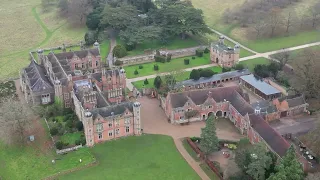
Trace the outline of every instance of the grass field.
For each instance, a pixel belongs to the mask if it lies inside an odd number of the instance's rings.
[[[200,161],[200,159],[197,155],[197,153],[193,150],[185,138],[184,140],[183,138],[182,142],[184,147],[191,157],[196,161]]]
[[[217,176],[210,168],[206,163],[202,163],[199,165],[201,168],[207,175],[211,180],[218,180],[219,178]]]
[[[158,41],[149,41],[139,45],[133,50],[132,51],[128,51],[128,56],[132,56],[144,54],[144,50],[156,50],[166,48],[170,50],[186,48],[193,47],[201,45],[200,43],[192,38],[183,39],[176,37],[178,38],[173,39],[166,45],[165,45]],[[119,42],[117,43],[124,44],[118,37],[117,42]]]
[[[65,19],[58,17],[55,8],[48,12],[43,13],[39,6],[41,2],[40,0],[30,0],[26,1],[14,0],[6,1],[1,2],[1,7],[6,7],[1,9],[0,14],[2,18],[0,22],[0,26],[5,28],[0,28],[0,80],[11,77],[18,77],[19,70],[29,64],[29,58],[28,51],[40,48],[44,48],[62,45],[62,43],[71,44],[79,43],[83,38],[86,28],[72,27],[67,23]]]
[[[153,83],[154,85],[154,79],[156,78],[150,78],[152,79],[148,79],[149,84],[145,85],[144,84],[144,80],[133,82],[133,85],[137,88],[139,89],[144,88],[152,88],[154,87]],[[177,81],[181,81],[189,79],[190,73],[192,72],[188,71],[184,71],[186,72],[182,72],[184,73],[180,75],[182,76],[177,77]],[[222,71],[221,67],[217,66],[213,67],[211,67],[207,69],[212,69],[213,71],[217,73],[221,73]]]
[[[241,61],[240,64],[242,64],[252,72],[253,72],[254,67],[259,64],[269,64],[270,62],[271,61],[265,58],[256,58],[254,59],[243,61]]]
[[[226,9],[232,9],[237,7],[245,2],[245,0],[239,0],[235,1],[231,0],[226,0],[222,1],[216,0],[192,0],[193,5],[197,8],[201,9],[204,14],[206,23],[211,27],[225,34],[247,46],[252,49],[258,52],[264,52],[295,46],[313,42],[320,41],[320,35],[318,31],[312,31],[299,33],[288,37],[265,38],[258,40],[249,40],[246,36],[247,28],[242,28],[235,24],[227,24],[223,23],[222,18],[223,14]],[[283,11],[284,13],[288,11],[288,9],[295,9],[298,15],[303,14],[308,11],[308,7],[316,2],[316,0],[304,0],[288,8]]]
[[[69,179],[76,179],[81,180],[88,179],[101,179],[124,180],[130,179],[133,180],[149,179],[156,180],[196,180],[201,178],[198,176],[183,158],[177,150],[171,137],[160,135],[144,135],[138,137],[136,136],[124,138],[116,141],[111,141],[97,145],[92,150],[92,152],[96,157],[99,162],[98,166],[93,167],[58,177],[62,180]]]
[[[76,140],[79,140],[81,135],[84,133],[82,132],[76,132],[72,133],[67,133],[61,136],[60,139],[63,143],[69,143],[71,145],[73,144],[74,145]]]
[[[203,65],[210,64],[210,55],[205,53],[203,57],[196,57],[196,59],[192,59],[192,57],[187,57],[172,59],[170,62],[162,63],[155,62],[142,64],[129,66],[125,66],[124,69],[126,70],[126,74],[127,78],[132,78],[145,76],[160,73],[167,72],[175,70],[179,70]],[[157,64],[159,66],[159,70],[158,71],[154,71],[153,66]],[[184,63],[184,59],[189,59],[190,64],[186,65]],[[135,75],[133,71],[138,70],[139,74]],[[143,65],[143,69],[139,69],[139,65]]]

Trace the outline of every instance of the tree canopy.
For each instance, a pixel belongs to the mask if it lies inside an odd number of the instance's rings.
[[[219,141],[216,134],[216,129],[215,125],[214,116],[209,116],[206,121],[206,125],[205,127],[201,129],[201,137],[200,144],[201,150],[206,154],[204,155],[209,155],[209,154],[218,150]]]

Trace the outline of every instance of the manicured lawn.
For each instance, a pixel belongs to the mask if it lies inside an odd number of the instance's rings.
[[[210,57],[209,52],[208,54],[204,54],[204,56],[202,57],[196,57],[196,59],[192,59],[191,57],[187,57],[172,59],[170,62],[162,63],[155,62],[129,66],[125,66],[124,69],[126,70],[126,74],[127,78],[132,78],[145,76],[160,73],[167,72],[175,70],[179,70],[203,65],[210,64]],[[189,65],[185,65],[184,63],[184,59],[189,59],[190,64]],[[154,72],[154,68],[153,70],[155,64],[159,65],[159,70]],[[135,75],[133,71],[138,70],[139,74]],[[143,69],[139,69],[139,65],[143,65]]]
[[[219,178],[217,176],[210,168],[206,163],[201,163],[203,164],[200,164],[201,169],[204,171],[211,180],[218,180]]]
[[[144,54],[144,50],[155,50],[163,48],[166,48],[170,50],[193,47],[200,45],[199,42],[198,42],[191,38],[183,39],[181,39],[177,37],[169,42],[169,43],[165,45],[158,41],[149,41],[139,45],[133,50],[132,51],[128,51],[128,56],[131,56]],[[117,41],[119,44],[119,41],[122,45],[123,43],[118,37]]]
[[[144,84],[144,80],[133,82],[133,85],[137,88],[139,89],[144,88],[152,88],[154,87],[153,82],[154,84],[154,78],[150,78],[152,79],[148,79],[149,84],[145,85]],[[177,77],[177,81],[181,81],[189,79],[189,78],[191,71],[185,71],[181,76]],[[222,71],[221,67],[217,66],[213,67],[211,67],[207,69],[212,69],[214,72],[221,73]]]
[[[182,142],[184,147],[191,157],[196,161],[200,161],[200,159],[197,155],[197,153],[193,150],[185,138],[184,140],[183,138]]]
[[[144,179],[149,180],[196,180],[200,178],[193,170],[183,158],[177,150],[171,137],[160,135],[144,135],[140,136],[134,136],[112,141],[97,145],[92,150],[92,152],[100,163],[96,166],[58,177],[62,180],[67,179],[77,180],[84,179],[99,179],[122,180],[140,180]]]
[[[106,57],[108,56],[110,45],[110,41],[108,40],[103,41],[100,45],[100,53],[102,62],[105,62],[106,61]]]
[[[60,139],[61,141],[65,143],[69,143],[71,145],[73,144],[74,145],[76,140],[79,140],[81,135],[84,133],[82,132],[75,132],[73,133],[67,133],[61,136]]]
[[[244,61],[240,61],[240,63],[245,65],[245,67],[247,67],[252,73],[254,68],[254,67],[259,64],[269,64],[270,62],[271,61],[265,58],[261,57],[262,58],[257,58],[249,60]]]

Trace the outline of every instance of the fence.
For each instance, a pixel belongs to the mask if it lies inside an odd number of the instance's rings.
[[[204,160],[205,160],[206,163],[210,168],[217,176],[217,178],[218,176],[220,180],[223,180],[223,178],[220,173],[214,165],[213,162],[209,161],[211,160],[206,159],[204,154],[197,146],[189,137],[187,137],[187,141],[188,143],[195,152],[199,155],[200,155],[200,158]]]

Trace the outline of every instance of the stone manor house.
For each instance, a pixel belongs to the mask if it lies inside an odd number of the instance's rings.
[[[140,119],[140,102],[125,102],[126,77],[124,69],[117,69],[105,70],[101,64],[101,59],[99,45],[96,41],[95,48],[86,50],[57,53],[51,52],[45,56],[43,50],[38,50],[39,63],[37,63],[33,57],[28,67],[24,68],[20,73],[20,79],[21,89],[24,94],[26,102],[32,105],[43,105],[52,103],[56,100],[61,101],[65,108],[73,108],[79,120],[83,122],[87,145],[92,146],[96,143],[125,136],[141,134]]]
[[[249,100],[243,91],[240,86],[234,85],[236,86],[209,88],[173,93],[169,93],[164,100],[162,98],[162,106],[169,121],[173,124],[179,124],[197,121],[206,120],[209,116],[224,117],[229,119],[240,132],[248,137],[251,143],[264,142],[268,146],[270,150],[274,152],[281,157],[284,156],[290,145],[283,137],[268,124],[268,120],[264,119],[267,116],[263,108],[258,105],[253,106],[249,104]],[[296,110],[292,106],[298,107],[300,113],[300,109],[306,110],[306,103],[298,98],[292,98],[294,99],[288,101],[291,106],[292,114]],[[284,105],[280,105],[278,100],[274,100],[274,106],[279,108],[288,107],[288,102],[283,99],[279,102],[284,102]],[[263,105],[264,108],[271,104]],[[286,112],[288,112],[289,108],[286,108]]]

